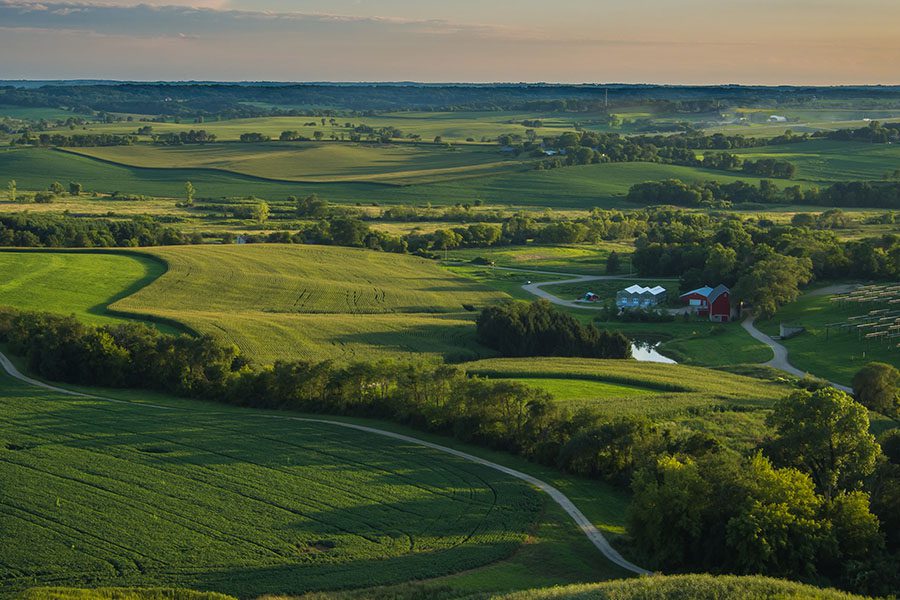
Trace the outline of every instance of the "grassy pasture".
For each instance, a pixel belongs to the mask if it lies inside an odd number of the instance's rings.
[[[7,305],[26,310],[44,311],[67,315],[74,314],[86,322],[97,324],[106,324],[121,320],[118,316],[109,314],[108,305],[137,291],[163,274],[166,269],[165,264],[151,257],[129,254],[106,254],[75,252],[52,252],[2,251],[0,255],[0,271],[3,275],[0,285],[0,305]]]
[[[447,148],[431,145],[394,144],[378,145],[325,142],[299,143],[288,142],[263,144],[224,144],[194,145],[172,147],[147,145],[71,149],[67,151],[127,166],[170,169],[175,168],[195,168],[229,172],[272,180],[315,183],[365,181],[398,184],[427,183],[460,177],[470,177],[523,168],[521,161],[507,159],[494,147],[471,147]]]
[[[506,558],[517,548],[541,513],[542,499],[525,484],[460,459],[379,436],[315,423],[265,418],[269,414],[246,410],[211,410],[200,403],[169,401],[164,408],[62,396],[19,384],[4,376],[0,382],[0,477],[17,483],[0,491],[4,537],[18,541],[0,548],[0,596],[41,585],[112,586],[168,585],[216,590],[241,596],[393,583],[453,573]]]
[[[823,140],[815,140],[810,142],[737,150],[733,152],[749,159],[774,158],[786,160],[798,166],[795,179],[825,184],[839,181],[856,180],[880,180],[883,175],[892,173],[900,167],[900,145],[877,144]]]
[[[604,242],[596,245],[579,244],[548,246],[531,245],[488,248],[458,249],[448,253],[448,260],[452,262],[467,262],[479,257],[493,261],[497,266],[526,269],[531,269],[590,275],[601,275],[605,273],[606,261],[611,251],[618,252],[622,260],[623,270],[628,270],[628,255],[633,251],[633,247],[627,243],[613,242]]]
[[[773,401],[789,393],[791,387],[784,382],[759,379],[711,369],[680,365],[654,364],[649,369],[647,363],[630,360],[609,360],[554,358],[532,359],[489,359],[466,364],[468,373],[494,378],[517,380],[527,384],[535,381],[540,388],[546,380],[553,380],[558,401],[573,407],[588,405],[611,418],[625,416],[646,416],[655,421],[671,419],[683,423],[692,428],[720,434],[736,447],[752,447],[760,441],[765,431],[762,421]],[[601,383],[607,386],[622,387],[622,391],[595,389],[593,397],[580,397],[579,389],[587,383]]]
[[[671,576],[655,575],[632,580],[614,581],[596,584],[530,590],[502,596],[498,600],[646,600],[655,599],[732,600],[804,599],[809,600],[866,600],[863,596],[850,594],[834,589],[824,589],[801,583],[759,576],[745,576],[681,575]]]
[[[859,338],[856,332],[850,333],[834,329],[826,336],[826,324],[847,322],[848,317],[866,314],[871,310],[888,307],[871,304],[842,304],[831,302],[830,295],[813,291],[802,296],[796,301],[782,307],[771,319],[757,322],[757,327],[770,336],[778,336],[780,323],[799,324],[807,329],[802,334],[781,342],[787,347],[791,364],[816,375],[849,386],[856,372],[869,362],[878,361],[900,366],[900,350],[882,342],[874,342]]]
[[[195,330],[235,343],[249,356],[263,364],[279,358],[327,358],[358,359],[417,354],[441,354],[464,359],[486,353],[474,343],[473,312],[465,310],[464,305],[479,307],[503,299],[505,294],[455,276],[429,261],[413,257],[338,247],[265,245],[261,246],[214,246],[161,248],[148,251],[168,264],[170,270],[147,288],[114,304],[113,309],[135,314],[175,320]]]
[[[589,209],[595,207],[631,207],[622,199],[631,186],[639,182],[676,178],[686,181],[702,181],[714,179],[724,182],[740,180],[758,183],[758,179],[733,176],[717,171],[651,163],[617,163],[580,166],[544,171],[528,170],[398,187],[375,182],[306,183],[264,180],[245,175],[209,169],[185,168],[140,168],[101,161],[69,152],[34,148],[0,149],[0,183],[15,178],[21,190],[42,190],[55,181],[75,181],[83,183],[87,191],[107,193],[117,192],[174,198],[184,196],[184,181],[193,181],[199,198],[254,196],[280,202],[291,195],[301,196],[315,193],[329,201],[340,203],[423,204],[445,205],[480,200],[488,204],[516,207],[549,207],[555,209]]]

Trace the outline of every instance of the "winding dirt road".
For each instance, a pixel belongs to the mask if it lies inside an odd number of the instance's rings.
[[[277,415],[259,414],[259,418],[266,418],[323,424],[350,429],[382,436],[425,447],[475,463],[524,481],[544,492],[565,511],[593,544],[608,560],[625,570],[639,575],[650,574],[650,572],[628,561],[612,547],[604,536],[567,496],[551,485],[530,475],[455,449],[398,433],[366,426],[331,420]],[[137,404],[132,402],[81,393],[54,386],[24,375],[15,366],[4,354],[0,352],[0,365],[7,374],[24,383],[58,393],[72,396],[122,404]],[[152,404],[139,403],[140,406],[172,411],[172,407]]]
[[[771,367],[780,370],[794,376],[801,378],[810,374],[791,365],[788,359],[788,351],[786,347],[759,330],[755,326],[755,316],[750,316],[742,321],[742,327],[755,339],[766,345],[773,351],[774,357],[763,365]],[[827,382],[833,387],[849,394],[853,394],[853,389],[834,382]]]

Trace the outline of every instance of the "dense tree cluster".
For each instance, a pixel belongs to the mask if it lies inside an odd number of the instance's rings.
[[[634,494],[628,528],[648,560],[668,571],[694,571],[756,573],[811,580],[825,578],[841,586],[863,592],[882,594],[895,590],[898,583],[896,565],[898,547],[890,527],[897,518],[883,510],[883,505],[897,505],[900,474],[891,469],[870,432],[867,411],[845,393],[826,387],[812,392],[801,390],[777,403],[769,422],[776,433],[765,450],[745,458],[726,451],[711,451],[690,456],[664,452],[637,470],[632,482]],[[874,479],[879,462],[889,471]]]
[[[194,130],[192,129],[188,131],[170,132],[152,135],[153,143],[163,145],[171,145],[176,146],[190,144],[202,144],[215,142],[217,138],[215,134],[207,132],[206,130]]]
[[[35,136],[29,132],[14,141],[18,144],[35,145],[45,147],[95,147],[133,145],[137,140],[136,136],[98,133],[70,134],[54,133],[41,133]]]
[[[900,142],[900,123],[887,123],[883,124],[878,121],[871,121],[868,126],[856,129],[840,129],[832,131],[822,132],[817,132],[814,136],[824,137],[831,140],[846,141],[859,141],[873,143],[895,143]]]
[[[189,240],[178,230],[147,218],[126,220],[88,219],[46,214],[15,214],[11,215],[0,215],[0,246],[31,247],[69,247],[90,248],[154,246],[183,244]]]
[[[631,187],[626,198],[630,202],[644,206],[666,204],[689,207],[727,207],[733,204],[798,204],[818,206],[887,208],[900,209],[900,182],[837,182],[823,189],[792,186],[782,189],[766,179],[755,185],[741,181],[724,184],[717,181],[707,181],[696,183],[688,183],[675,179],[659,181],[639,183]]]
[[[622,359],[631,357],[631,343],[623,334],[600,330],[592,325],[583,325],[576,318],[555,309],[545,299],[528,304],[515,302],[484,308],[477,320],[477,335],[480,343],[499,352],[504,357],[562,356],[592,358]]]

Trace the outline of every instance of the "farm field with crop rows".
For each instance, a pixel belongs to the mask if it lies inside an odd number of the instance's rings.
[[[191,181],[196,188],[198,198],[244,197],[253,196],[272,201],[282,201],[290,195],[303,196],[315,193],[329,201],[339,203],[423,204],[448,205],[476,200],[504,206],[547,207],[557,209],[589,209],[595,207],[626,207],[624,198],[632,184],[674,178],[689,182],[716,180],[726,183],[740,180],[758,184],[759,180],[705,169],[653,163],[606,163],[540,171],[530,170],[491,174],[400,187],[373,182],[346,181],[323,183],[305,183],[261,179],[236,173],[207,169],[134,167],[97,160],[70,152],[37,148],[0,149],[0,180],[16,179],[22,190],[42,190],[55,181],[79,181],[88,191],[106,193],[117,192],[174,198],[184,196],[184,181]],[[783,187],[793,182],[776,179],[775,184]]]
[[[151,285],[113,305],[114,310],[174,320],[202,333],[208,333],[238,345],[252,359],[264,365],[279,358],[364,358],[370,353],[394,356],[414,353],[479,355],[474,342],[473,309],[504,299],[505,295],[469,280],[454,276],[433,263],[416,257],[337,247],[282,245],[255,245],[158,248],[148,252],[169,264],[169,271]]]
[[[467,146],[452,148],[430,145],[394,144],[380,145],[343,143],[285,142],[281,143],[253,144],[227,143],[193,146],[166,146],[142,145],[70,149],[69,152],[127,166],[155,168],[191,168],[215,170],[274,180],[316,183],[364,181],[397,184],[427,183],[460,177],[469,177],[525,168],[521,162],[504,157],[495,147]]]
[[[516,549],[541,510],[542,499],[525,484],[465,461],[364,432],[352,432],[324,424],[266,418],[264,412],[203,409],[198,403],[171,403],[164,407],[67,397],[20,384],[0,377],[0,472],[4,481],[17,482],[0,490],[4,537],[19,540],[0,549],[0,586],[6,594],[37,585],[174,585],[217,590],[246,597],[262,593],[391,583],[452,573],[505,558]]]

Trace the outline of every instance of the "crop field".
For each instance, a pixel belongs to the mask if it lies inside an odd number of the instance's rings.
[[[900,350],[892,344],[861,339],[855,331],[826,330],[825,325],[844,322],[849,318],[865,314],[870,310],[883,307],[866,304],[843,304],[830,301],[830,295],[815,290],[802,296],[796,301],[783,307],[769,320],[757,322],[757,328],[771,336],[779,336],[779,323],[796,324],[807,329],[802,334],[781,342],[788,350],[790,363],[799,369],[808,371],[820,377],[849,386],[856,372],[870,362],[877,361],[900,366]]]
[[[894,145],[822,140],[800,143],[739,150],[734,153],[749,158],[776,158],[786,160],[797,166],[796,180],[824,183],[853,180],[878,180],[900,168],[900,146]]]
[[[128,254],[106,254],[75,252],[50,252],[4,251],[0,253],[0,271],[3,275],[0,284],[0,304],[27,310],[44,311],[67,315],[74,314],[86,322],[97,324],[107,324],[121,319],[107,312],[108,305],[136,291],[162,275],[166,269],[165,264],[151,257]]]
[[[654,420],[673,419],[698,429],[720,428],[727,433],[729,444],[752,447],[765,431],[762,425],[763,417],[773,401],[789,393],[791,387],[782,382],[758,379],[711,369],[679,365],[653,364],[653,369],[638,361],[555,358],[534,359],[489,359],[466,364],[468,373],[494,378],[518,380],[529,385],[534,380],[539,387],[547,386],[546,380],[554,380],[553,385],[545,387],[560,402],[573,407],[589,405],[607,417],[645,416]],[[579,392],[588,390],[585,383],[601,383],[611,387],[595,390],[592,396],[584,396]]]
[[[86,191],[106,193],[119,192],[171,198],[183,197],[185,181],[191,181],[197,189],[197,198],[210,198],[254,196],[280,202],[291,195],[302,196],[314,193],[329,201],[339,203],[426,204],[443,205],[480,200],[487,204],[515,207],[549,207],[555,209],[619,208],[632,206],[623,200],[632,184],[674,178],[690,182],[718,180],[724,183],[740,180],[758,184],[759,179],[742,177],[704,169],[652,163],[614,163],[580,166],[541,171],[531,170],[492,174],[398,187],[370,181],[311,183],[265,180],[250,176],[210,169],[184,168],[140,168],[102,161],[69,152],[35,148],[0,149],[0,183],[15,178],[20,190],[43,190],[55,181],[77,181],[84,185]],[[789,181],[776,181],[777,185],[791,185]]]
[[[447,148],[431,145],[395,144],[379,145],[324,142],[300,143],[287,142],[263,144],[241,144],[237,143],[181,146],[177,147],[145,145],[71,149],[66,151],[128,166],[150,168],[192,168],[216,170],[273,180],[315,183],[364,181],[408,185],[414,183],[427,183],[460,177],[469,177],[525,168],[520,160],[507,160],[495,147],[471,147]]]
[[[0,548],[0,587],[5,595],[38,585],[127,586],[150,585],[211,589],[242,596],[392,583],[453,573],[506,558],[517,548],[540,513],[543,500],[525,484],[475,464],[381,436],[317,423],[267,417],[271,413],[204,409],[200,403],[168,403],[163,407],[68,397],[22,385],[4,376],[0,382],[0,477],[17,485],[0,488],[0,525],[4,538],[18,541]]]
[[[264,364],[279,358],[371,358],[373,354],[394,356],[415,353],[459,355],[466,358],[485,354],[474,342],[473,312],[464,307],[479,307],[504,299],[504,294],[451,274],[426,259],[347,248],[315,246],[214,246],[159,248],[150,252],[170,265],[167,273],[139,292],[114,304],[114,310],[175,320],[197,331],[210,334],[238,345],[248,356]]]

